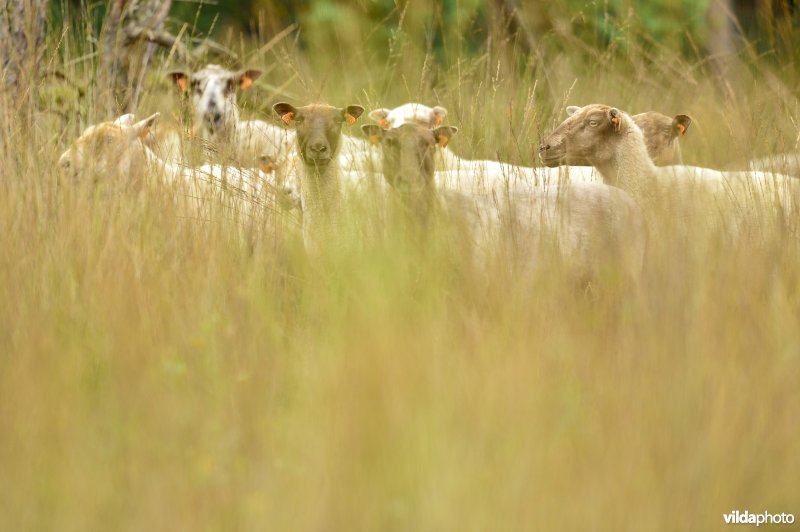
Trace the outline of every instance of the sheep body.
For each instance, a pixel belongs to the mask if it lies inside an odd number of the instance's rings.
[[[611,264],[628,279],[636,281],[641,273],[647,236],[642,211],[624,191],[598,183],[564,183],[538,187],[523,193],[512,191],[500,194],[474,193],[440,186],[441,172],[434,172],[433,146],[456,133],[456,128],[444,126],[431,130],[420,124],[405,124],[399,128],[386,130],[374,125],[363,126],[365,133],[380,140],[384,159],[383,168],[386,181],[407,206],[404,210],[423,221],[440,205],[448,215],[463,218],[479,253],[496,248],[498,242],[509,242],[515,254],[522,257],[525,264],[534,269],[541,264],[537,257],[548,243],[554,244],[561,262],[582,279],[600,277],[604,269]]]
[[[134,124],[132,116],[122,116],[115,121],[91,126],[60,157],[60,165],[77,177],[90,171],[108,180],[113,176],[119,176],[131,183],[141,183],[147,186],[166,187],[174,190],[180,211],[187,216],[204,219],[210,214],[209,209],[213,199],[224,199],[226,211],[235,212],[239,221],[254,217],[274,199],[283,207],[297,206],[296,195],[290,188],[276,186],[268,175],[256,169],[249,170],[214,164],[206,164],[197,168],[191,168],[181,164],[161,159],[144,143],[160,116],[156,114],[140,122]]]
[[[754,171],[740,172],[725,172],[706,168],[678,165],[656,167],[648,155],[642,131],[626,113],[612,107],[601,105],[591,105],[580,109],[543,140],[540,150],[543,162],[557,165],[566,160],[575,160],[595,166],[607,184],[619,187],[628,192],[642,205],[664,204],[677,215],[697,214],[714,224],[724,220],[735,236],[745,223],[778,213],[786,224],[796,218],[800,184],[797,180],[780,174]]]
[[[757,159],[750,162],[749,165],[750,170],[759,172],[770,173],[777,172],[797,178],[800,178],[800,154],[796,153],[783,153]]]

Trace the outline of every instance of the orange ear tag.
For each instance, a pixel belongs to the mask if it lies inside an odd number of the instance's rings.
[[[253,85],[253,81],[250,77],[244,76],[243,76],[240,81],[240,89],[242,90],[246,90],[252,87]]]
[[[176,79],[176,82],[181,91],[182,92],[186,92],[188,87],[188,79],[185,77],[181,77]]]
[[[449,142],[449,137],[443,135],[437,139],[437,144],[442,148],[446,148]]]
[[[346,113],[345,116],[345,121],[346,121],[348,125],[354,125],[357,120],[357,118],[348,113]]]
[[[686,127],[682,124],[678,123],[680,124],[676,124],[676,128],[678,129],[679,133],[679,135],[683,136],[686,132]]]
[[[281,116],[281,120],[288,126],[292,126],[294,123],[294,118],[293,120],[294,112],[291,112],[291,111],[286,113]]]
[[[372,145],[376,145],[380,144],[380,136],[376,134],[374,134],[369,136],[369,139]]]
[[[381,128],[386,129],[390,129],[390,125],[388,119],[386,118],[381,118],[378,123]]]
[[[268,174],[272,173],[274,169],[274,165],[272,161],[268,161],[260,165],[260,170],[266,174]]]
[[[621,118],[617,117],[613,117],[611,120],[612,124],[614,124],[614,127],[615,131],[619,132],[621,128]]]

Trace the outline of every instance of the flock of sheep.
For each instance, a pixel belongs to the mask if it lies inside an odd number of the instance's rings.
[[[176,86],[192,98],[195,126],[190,134],[160,128],[154,133],[158,114],[137,122],[131,114],[88,128],[59,159],[63,171],[76,177],[91,172],[100,177],[117,175],[130,182],[151,183],[171,187],[183,207],[197,214],[224,190],[237,190],[239,200],[232,205],[237,214],[253,217],[268,203],[301,214],[304,242],[309,252],[337,237],[343,195],[354,192],[396,195],[402,210],[423,224],[436,211],[465,220],[476,251],[510,234],[519,251],[534,268],[543,243],[553,242],[559,261],[585,279],[611,267],[624,279],[637,280],[641,272],[648,239],[655,237],[647,219],[655,203],[668,203],[678,217],[693,209],[704,220],[735,233],[759,216],[780,217],[782,226],[793,229],[800,183],[794,176],[798,162],[790,155],[779,161],[788,175],[774,172],[775,161],[754,161],[746,170],[727,172],[683,165],[678,140],[692,123],[686,115],[671,117],[652,112],[632,116],[608,105],[569,106],[567,119],[541,141],[538,152],[545,167],[522,167],[496,161],[461,159],[447,147],[458,128],[446,124],[447,109],[411,103],[392,109],[376,109],[367,114],[374,123],[362,125],[363,137],[343,134],[343,126],[353,126],[365,110],[356,104],[341,108],[318,104],[296,107],[284,102],[272,107],[283,123],[281,127],[262,120],[242,120],[237,107],[237,91],[249,89],[261,74],[257,69],[234,72],[210,64],[196,73],[177,71],[169,74]],[[200,138],[216,162],[193,166],[187,163],[184,146],[189,138]],[[378,183],[366,191],[366,183]]]

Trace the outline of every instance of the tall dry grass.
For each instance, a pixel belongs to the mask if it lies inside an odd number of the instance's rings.
[[[32,123],[6,119],[2,125],[2,190],[0,202],[0,530],[704,530],[723,529],[722,513],[734,510],[797,512],[800,432],[800,247],[796,236],[769,226],[757,239],[729,240],[699,225],[695,231],[657,208],[641,293],[608,298],[585,297],[555,268],[529,275],[508,267],[499,248],[482,267],[470,260],[460,235],[443,230],[417,242],[393,228],[371,198],[352,198],[341,244],[308,257],[298,233],[269,226],[250,239],[230,223],[176,219],[166,199],[109,185],[71,187],[54,171],[58,155],[88,122],[105,119],[93,110],[92,66],[97,60],[77,24],[51,38],[47,56],[88,92],[76,99],[74,87],[49,81],[31,88],[42,100]],[[742,55],[751,79],[736,84],[735,98],[718,89],[703,58],[687,59],[651,43],[614,51],[583,50],[566,38],[536,64],[514,61],[514,48],[495,45],[473,59],[456,42],[446,41],[447,62],[437,64],[416,29],[399,29],[388,63],[370,47],[370,28],[357,25],[301,51],[289,39],[249,59],[269,72],[241,104],[246,115],[266,117],[273,101],[359,103],[368,108],[418,101],[445,105],[460,132],[451,145],[458,154],[535,164],[533,144],[560,119],[564,104],[610,103],[632,112],[651,110],[692,115],[695,123],[683,143],[686,162],[720,167],[758,153],[797,148],[797,72],[792,63],[778,72],[765,60]],[[160,75],[175,64],[157,64],[140,113],[158,111],[177,121],[180,103]],[[16,116],[12,97],[3,95],[4,116]],[[259,50],[266,38],[241,44],[241,52]]]

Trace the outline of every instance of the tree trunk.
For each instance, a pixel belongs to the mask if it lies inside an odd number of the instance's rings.
[[[13,92],[19,92],[24,89],[40,75],[40,64],[44,50],[46,22],[49,0],[0,0],[0,59],[2,63],[2,74],[5,86]]]
[[[173,0],[110,0],[102,41],[101,73],[97,76],[102,88],[98,92],[105,112],[114,115],[135,110],[140,99],[145,77],[158,44],[168,45],[159,41],[157,37],[165,35],[164,26]]]
[[[146,75],[156,50],[160,46],[174,51],[176,58],[186,66],[194,66],[206,53],[212,53],[231,60],[237,60],[236,54],[206,38],[192,51],[175,36],[164,28],[173,0],[111,0],[107,11],[101,52],[98,95],[101,109],[109,115],[135,111],[140,100]]]

